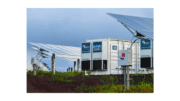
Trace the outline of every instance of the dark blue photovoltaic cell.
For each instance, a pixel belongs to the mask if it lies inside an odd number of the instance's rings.
[[[153,34],[154,30],[153,25],[153,19],[149,18],[145,18],[139,17],[129,16],[116,14],[106,13],[108,14],[116,19],[127,26],[128,27],[129,27],[135,30],[141,34],[148,37],[152,39],[154,39],[154,35]]]

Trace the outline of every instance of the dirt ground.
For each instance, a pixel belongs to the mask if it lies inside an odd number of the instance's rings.
[[[74,93],[76,90],[77,86],[79,86],[84,82],[86,85],[91,86],[102,85],[101,80],[102,76],[100,75],[94,76],[96,75],[88,76],[90,77],[85,76],[84,78],[80,76],[72,77],[68,77],[68,79],[74,80],[78,83],[73,84],[63,83],[56,83],[58,82],[53,83],[48,81],[48,77],[29,76],[27,74],[27,93]],[[134,83],[137,83],[139,81],[144,81],[142,80],[149,81],[149,79],[150,75],[146,75],[146,78],[142,77],[133,77]],[[123,77],[123,75],[118,75],[118,84],[124,84]]]

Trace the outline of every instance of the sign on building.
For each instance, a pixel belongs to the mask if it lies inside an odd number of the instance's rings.
[[[117,50],[117,46],[113,45],[112,48],[113,50]]]
[[[82,43],[82,53],[90,53],[90,43]]]
[[[102,42],[94,42],[93,45],[93,52],[102,52]]]
[[[151,49],[151,41],[148,39],[141,39],[141,47],[142,51],[144,49]]]

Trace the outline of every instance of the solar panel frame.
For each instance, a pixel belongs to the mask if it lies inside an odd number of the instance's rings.
[[[139,33],[151,39],[154,39],[154,35],[152,34],[154,34],[153,19],[149,18],[138,17],[132,16],[122,15],[116,14],[106,13],[116,19],[120,22],[127,26],[128,27],[135,30]]]

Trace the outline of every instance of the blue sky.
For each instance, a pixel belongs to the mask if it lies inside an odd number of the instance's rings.
[[[105,13],[110,13],[126,15],[153,18],[153,8],[56,8],[27,8],[27,61],[27,65],[30,65],[30,58],[34,56],[38,53],[30,47],[32,47],[28,42],[41,43],[47,44],[62,45],[70,46],[81,47],[81,43],[86,41],[88,39],[111,38],[115,38],[129,40],[133,37],[131,33],[121,24],[115,19]],[[67,65],[67,62],[64,62],[56,61],[55,65],[57,66],[65,66],[65,65],[73,67],[73,62]],[[51,66],[51,61],[49,60],[41,60],[49,64],[50,68]],[[64,67],[63,70],[67,70]]]

